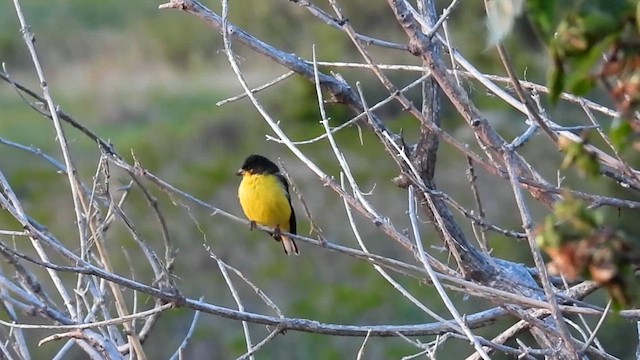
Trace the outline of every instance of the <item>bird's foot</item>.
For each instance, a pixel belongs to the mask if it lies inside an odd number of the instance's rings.
[[[250,223],[250,231],[254,230],[256,227],[257,226],[256,221],[251,220]]]

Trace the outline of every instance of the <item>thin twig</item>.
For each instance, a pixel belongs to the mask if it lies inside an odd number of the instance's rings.
[[[370,332],[368,332],[364,339],[358,352],[356,358],[356,360],[361,360],[363,359],[365,346],[369,338],[370,334]]]
[[[144,311],[124,316],[102,321],[98,321],[87,323],[82,323],[70,325],[23,324],[22,323],[8,322],[0,319],[0,324],[9,328],[30,329],[41,329],[62,330],[85,329],[97,328],[103,326],[124,324],[134,319],[141,319],[167,310],[175,307],[175,304],[171,303],[167,303],[167,304]]]
[[[588,338],[585,342],[585,343],[579,351],[580,354],[582,354],[586,352],[586,351],[591,345],[596,338],[599,330],[603,324],[603,323],[609,313],[610,306],[611,308],[612,301],[610,298],[609,300],[602,315],[598,321],[598,322]]]
[[[276,328],[270,332],[270,334],[244,354],[237,358],[236,360],[243,360],[253,355],[254,354],[261,348],[270,341],[276,336],[280,334],[282,334],[283,330],[280,326],[276,326]]]
[[[272,86],[286,79],[295,74],[295,71],[289,71],[284,74],[278,77],[273,80],[255,88],[250,90],[252,93],[256,93]],[[237,95],[217,102],[215,106],[221,106],[241,99],[247,97],[246,93],[244,93]]]
[[[443,302],[462,330],[462,331],[471,342],[476,350],[483,359],[490,360],[489,356],[485,352],[475,335],[471,331],[446,293],[425,255],[422,243],[422,239],[419,232],[417,216],[416,196],[415,196],[413,186],[409,186],[408,194],[409,198],[409,215],[412,229],[418,252],[423,265],[427,271],[432,282]]]
[[[220,259],[216,257],[215,260],[216,260],[221,273],[225,280],[239,311],[244,312],[244,306],[242,300],[234,286],[223,263]],[[244,334],[247,351],[250,351],[253,347],[251,336],[248,325],[246,321],[241,322]],[[225,8],[226,4],[223,4],[223,13],[227,12]],[[254,360],[254,356],[250,356],[250,360]]]
[[[83,194],[80,188],[80,184],[69,150],[64,132],[59,118],[57,112],[57,107],[52,97],[37,54],[35,48],[35,38],[28,25],[23,14],[19,0],[14,0],[14,5],[20,24],[23,37],[36,70],[44,98],[49,112],[52,116],[53,123],[56,135],[63,157],[67,172],[66,172],[71,191],[79,237],[80,241],[84,241],[86,228],[85,219],[83,215],[82,207],[82,198]],[[58,291],[65,301],[65,303],[73,318],[77,319],[72,302],[61,281],[53,272],[48,273],[58,288]],[[45,255],[43,250],[37,250],[42,254],[41,257]]]
[[[484,221],[485,215],[484,210],[478,189],[477,182],[477,178],[473,164],[473,160],[467,157],[468,166],[467,171],[467,175],[468,179],[472,192],[478,213],[478,217]],[[488,254],[489,250],[487,245],[487,241],[485,233],[486,229],[480,229],[480,238],[477,234],[476,224],[472,222],[472,228],[480,246],[483,251]]]
[[[516,175],[513,166],[513,149],[507,146],[504,150],[504,161],[511,179],[512,188],[522,220],[523,228],[527,234],[528,243],[537,268],[540,273],[541,282],[549,303],[552,309],[552,314],[557,326],[562,340],[564,344],[564,353],[577,360],[577,355],[573,340],[565,325],[561,314],[558,308],[558,304],[556,298],[553,288],[549,281],[546,267],[532,231],[532,222],[531,217],[525,204],[520,186],[515,179]]]
[[[184,350],[188,345],[192,337],[195,330],[196,324],[200,316],[201,311],[195,311],[194,315],[187,333],[175,353],[171,356],[170,360],[178,360],[179,356]],[[204,300],[202,296],[199,300],[200,301]]]

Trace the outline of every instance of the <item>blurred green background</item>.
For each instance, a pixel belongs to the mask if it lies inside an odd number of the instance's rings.
[[[86,0],[23,0],[22,7],[37,39],[36,43],[53,96],[62,109],[115,145],[117,150],[175,186],[226,211],[242,215],[235,196],[239,179],[233,175],[247,154],[258,153],[282,159],[328,240],[357,248],[341,200],[283,146],[264,139],[272,131],[246,99],[218,107],[216,102],[241,92],[224,54],[220,34],[195,17],[176,11],[157,11],[160,1]],[[235,309],[235,304],[214,260],[209,257],[204,245],[245,274],[280,306],[285,315],[343,324],[413,324],[433,321],[398,293],[366,263],[301,243],[301,256],[284,258],[281,247],[265,235],[213,215],[189,203],[187,208],[149,184],[168,220],[171,236],[179,251],[176,264],[177,282],[184,295]],[[319,60],[362,61],[346,36],[311,16],[306,10],[286,1],[233,0],[230,10],[233,22],[276,47],[311,59],[311,45],[316,43]],[[32,154],[4,146],[0,148],[0,169],[7,176],[29,214],[45,225],[72,249],[77,249],[77,235],[66,177]],[[373,190],[368,199],[400,230],[408,228],[406,193],[389,182],[398,171],[372,134],[363,128],[361,145],[357,127],[350,127],[335,136],[364,192]],[[293,140],[305,140],[322,134],[314,86],[295,76],[257,95]],[[61,159],[50,122],[29,108],[9,84],[0,84],[0,137],[38,148]],[[290,331],[265,345],[258,358],[337,359],[356,357],[362,338],[330,337]],[[493,49],[487,49],[482,2],[472,2],[454,12],[449,27],[454,45],[483,72],[505,74]],[[246,351],[240,323],[203,314],[186,351],[187,358],[234,358]],[[12,2],[0,2],[0,58],[13,78],[38,90],[37,79],[24,44]],[[385,2],[355,0],[342,3],[345,12],[358,32],[402,43],[405,38]],[[526,20],[521,19],[506,42],[518,71],[529,79],[543,84],[547,57]],[[563,184],[579,185],[580,190],[612,193],[611,181],[583,182],[572,171],[556,173],[561,157],[540,134],[521,151],[552,183],[564,176]],[[508,184],[476,169],[487,219],[509,229],[520,229],[513,197]],[[466,174],[466,159],[444,143],[440,150],[436,181],[441,188],[471,210],[475,207]],[[164,314],[145,346],[149,358],[164,358],[173,353],[186,333],[194,312],[180,308]],[[525,130],[524,117],[485,92],[478,83],[464,84],[478,106],[507,140]],[[158,226],[142,194],[136,188],[123,207],[147,242],[159,253],[164,252]],[[287,71],[238,45],[234,46],[250,86],[257,86]],[[67,133],[79,173],[90,184],[100,156],[95,144],[70,127]],[[413,257],[356,214],[362,237],[372,251],[413,263]],[[117,273],[130,274],[123,250],[136,260],[142,255],[121,223],[107,234]],[[632,331],[632,325],[611,316],[599,338],[614,355],[631,358],[633,350],[620,334]],[[403,340],[374,338],[367,343],[365,359],[399,358],[417,351]],[[487,233],[494,256],[532,265],[526,243]],[[417,139],[417,124],[392,103],[378,112],[391,130],[402,131],[410,142]],[[353,85],[360,80],[371,105],[388,95],[368,71],[324,68],[339,72]],[[327,141],[300,146],[327,173],[339,179],[339,170]],[[450,317],[432,288],[404,278],[398,278],[414,295],[444,317]],[[444,100],[443,128],[474,147],[473,135]],[[576,108],[561,105],[548,111],[556,122],[572,126],[584,121]],[[251,290],[236,280],[248,311],[275,315]],[[380,62],[419,65],[415,58],[401,52],[370,48]],[[448,359],[462,358],[472,351],[466,341],[449,340],[438,355]],[[460,312],[471,313],[492,305],[451,292]],[[423,229],[425,244],[434,255],[447,262],[446,253],[438,252],[439,242],[428,224]],[[33,350],[35,359],[53,356],[63,343],[51,342]],[[334,127],[351,117],[342,107],[328,106]],[[476,333],[489,338],[508,327],[511,318]],[[387,72],[400,87],[416,78],[416,73]],[[135,263],[137,279],[150,283],[152,273],[144,263]],[[296,199],[300,234],[309,233],[309,222]],[[610,220],[626,227],[633,214],[619,213],[611,209]],[[264,326],[250,325],[255,343],[268,334]],[[129,178],[114,169],[112,186],[126,183]],[[32,345],[51,332],[27,332]],[[537,221],[546,214],[545,209],[530,201]],[[5,216],[0,219],[6,228],[17,225]],[[602,305],[604,297],[598,293],[589,299]],[[469,237],[473,236],[469,224],[459,217]],[[218,1],[205,1],[206,5],[218,11]],[[144,297],[137,299],[142,307],[151,304]],[[3,270],[10,275],[12,266],[2,263]],[[419,91],[408,94],[418,102]],[[85,358],[78,350],[75,358]]]

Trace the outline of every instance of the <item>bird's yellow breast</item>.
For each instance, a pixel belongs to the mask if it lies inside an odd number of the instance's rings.
[[[238,190],[238,195],[241,206],[248,219],[265,226],[278,227],[282,230],[288,232],[290,229],[289,222],[292,210],[284,188],[277,178],[273,175],[253,174],[245,173],[243,177]]]

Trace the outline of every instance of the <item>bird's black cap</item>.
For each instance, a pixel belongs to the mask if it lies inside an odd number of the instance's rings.
[[[241,176],[244,172],[248,172],[252,174],[274,174],[279,172],[277,165],[268,159],[260,155],[253,154],[246,158],[240,170],[236,174]]]

